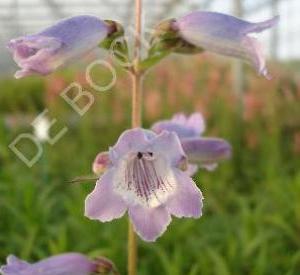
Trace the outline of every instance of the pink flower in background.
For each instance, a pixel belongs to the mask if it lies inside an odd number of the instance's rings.
[[[127,210],[136,231],[141,238],[146,241],[155,241],[158,237],[162,235],[171,221],[171,215],[178,217],[190,217],[199,218],[202,213],[202,194],[190,177],[180,169],[186,163],[186,157],[178,137],[175,133],[165,131],[159,134],[143,129],[132,129],[124,132],[119,138],[118,142],[110,149],[109,154],[110,165],[104,175],[97,181],[96,186],[92,193],[86,198],[85,207],[85,215],[91,219],[107,222],[122,217]]]
[[[59,255],[53,256],[35,263],[31,264],[19,259],[15,256],[11,255],[7,257],[7,264],[1,267],[0,272],[3,275],[86,275],[97,274],[98,268],[102,266],[100,262],[94,261],[89,260],[86,256],[78,253],[66,253]]]
[[[36,74],[45,75],[49,74],[65,64],[82,56],[98,46],[107,36],[111,30],[109,26],[103,21],[93,16],[81,15],[83,16],[77,16],[60,21],[54,25],[36,34],[26,36],[11,40],[7,46],[13,55],[15,61],[21,69],[15,73],[15,78],[21,78],[27,76]]]
[[[227,159],[231,156],[231,146],[227,141],[217,138],[201,138],[200,135],[202,135],[205,129],[205,122],[203,116],[199,113],[195,113],[189,116],[180,113],[175,115],[169,120],[158,121],[151,128],[154,132],[159,133],[163,131],[167,131],[176,133],[180,139],[181,144],[189,162],[187,172],[191,176],[195,174],[199,167],[205,168],[208,170],[213,170],[217,167],[217,163],[222,160]]]
[[[279,17],[259,23],[252,23],[224,14],[213,12],[196,11],[178,19],[173,22],[173,29],[179,32],[182,38],[195,46],[203,48],[209,51],[224,55],[243,59],[253,65],[259,73],[267,78],[270,77],[267,70],[262,46],[255,37],[249,36],[254,33],[258,33],[273,27],[278,23]]]

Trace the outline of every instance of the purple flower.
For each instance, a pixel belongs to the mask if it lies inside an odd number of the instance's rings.
[[[76,253],[66,253],[59,255],[50,257],[46,259],[33,264],[28,263],[12,255],[7,257],[7,264],[1,267],[0,273],[4,275],[72,275],[86,275],[95,274],[98,270],[98,263],[90,260],[82,254]]]
[[[227,159],[231,156],[231,147],[229,143],[223,139],[213,138],[200,138],[199,135],[202,135],[205,129],[205,122],[203,116],[199,113],[194,113],[188,117],[183,114],[175,114],[172,119],[156,122],[151,128],[154,132],[158,133],[165,131],[175,132],[180,139],[184,151],[187,157],[189,163],[186,173],[191,176],[195,174],[199,167],[205,168],[210,171],[215,169],[217,167],[217,163],[222,160]]]
[[[213,12],[205,12],[199,11],[197,12],[193,12],[173,22],[173,28],[178,31],[181,37],[188,42],[194,45],[219,54],[240,58],[252,64],[260,74],[268,78],[269,77],[261,44],[255,38],[250,36],[250,34],[261,32],[276,25],[280,17],[274,17],[273,19],[258,23],[252,23],[224,14]]]
[[[188,117],[181,113],[177,113],[171,118],[173,119],[160,121],[154,124],[151,128],[154,132],[159,133],[165,130],[169,131],[173,131],[177,134],[179,138],[183,138],[198,137],[205,131],[205,122],[203,116],[199,113],[195,113],[191,115]]]
[[[190,217],[199,218],[202,213],[202,194],[193,181],[187,174],[180,170],[185,162],[186,157],[178,137],[175,133],[165,131],[158,135],[151,131],[142,129],[132,129],[124,132],[119,138],[118,142],[109,150],[109,156],[111,163],[104,175],[97,181],[96,186],[92,193],[86,198],[85,207],[85,215],[91,219],[95,219],[103,222],[107,222],[122,217],[128,208],[128,213],[136,231],[143,240],[147,241],[155,241],[158,237],[162,235],[171,221],[171,215],[178,217]]]
[[[36,74],[47,75],[63,65],[87,53],[94,48],[96,48],[108,35],[112,31],[110,25],[94,16],[81,15],[83,16],[77,16],[60,21],[54,25],[36,34],[26,36],[11,40],[7,46],[12,53],[15,61],[21,69],[15,73],[15,78],[21,78],[30,75]]]

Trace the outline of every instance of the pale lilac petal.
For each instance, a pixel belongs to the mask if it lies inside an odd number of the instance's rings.
[[[187,126],[193,128],[195,132],[198,136],[203,134],[203,133],[205,130],[205,121],[201,113],[194,113],[190,115],[187,120]]]
[[[85,216],[89,218],[98,220],[102,222],[106,222],[122,217],[126,211],[127,207],[124,201],[120,195],[116,194],[113,190],[113,181],[114,173],[117,173],[113,168],[108,171],[98,180],[94,189],[87,197],[85,201]]]
[[[93,163],[92,168],[93,172],[97,175],[99,175],[105,172],[112,164],[109,157],[109,153],[107,152],[100,152],[96,157]]]
[[[201,192],[191,178],[183,172],[178,170],[176,173],[176,177],[179,184],[178,184],[176,192],[169,200],[166,204],[168,211],[173,215],[180,218],[185,217],[189,217],[198,218],[202,215],[202,211],[203,203],[202,204],[203,197]]]
[[[131,220],[133,224],[135,230],[140,237],[144,240],[149,242],[153,242],[165,232],[167,228],[171,221],[171,217],[167,210],[166,210],[164,206],[160,206],[155,208],[147,208],[140,206],[130,206],[128,213]]]
[[[176,114],[169,120],[164,120],[156,122],[151,128],[154,132],[159,133],[160,133],[165,130],[167,131],[174,132],[178,135],[179,138],[197,137],[203,133],[205,129],[205,122],[203,116],[199,113],[193,113],[192,115],[188,116],[185,115],[181,113],[177,114]]]
[[[151,128],[154,132],[158,133],[158,134],[164,131],[175,132],[179,137],[180,138],[195,137],[199,136],[198,135],[194,130],[189,127],[187,127],[171,121],[160,121],[155,123],[154,123]]]
[[[30,69],[21,69],[23,70],[19,70],[15,73],[14,77],[17,79],[23,78],[23,77],[35,75],[40,73],[38,73]]]
[[[117,142],[114,146],[110,148],[109,155],[110,158],[113,163],[117,163],[120,158],[121,157],[125,155],[129,152],[137,152],[148,146],[149,142],[155,135],[152,131],[145,130],[138,128],[134,128],[136,129],[127,130],[122,133]]]
[[[194,176],[197,172],[199,168],[200,167],[196,164],[188,164],[187,168],[188,169],[184,171],[187,175],[191,177],[192,176]]]
[[[61,66],[73,61],[87,53],[98,46],[107,36],[109,32],[109,27],[105,22],[93,16],[81,15],[83,16],[77,16],[63,20],[39,33],[11,40],[6,47],[12,52],[15,62],[22,68],[16,75],[18,78],[27,76],[33,74],[38,74],[45,75],[51,73]]]
[[[222,139],[216,138],[191,138],[189,139],[185,139],[181,140],[183,149],[187,156],[189,162],[204,165],[210,165],[215,163],[219,161],[227,159],[231,157],[231,148],[230,144],[226,141]]]
[[[24,261],[19,259],[13,255],[9,255],[7,258],[7,264],[2,266],[1,265],[0,272],[1,274],[6,275],[11,275],[24,274],[20,272],[22,272],[26,271],[31,265],[28,263]]]
[[[214,171],[218,166],[218,163],[212,163],[210,164],[206,164],[200,165],[200,167],[205,169],[210,172]]]
[[[198,171],[201,168],[206,170],[210,172],[212,172],[217,169],[218,165],[218,163],[212,163],[210,164],[199,164],[201,165],[193,164],[188,164],[187,168],[188,169],[184,171],[187,175],[191,177],[195,175]]]
[[[176,167],[182,163],[186,158],[185,154],[182,148],[180,141],[178,137],[174,132],[169,132],[165,131],[160,134],[154,139],[152,141],[151,145],[149,146],[149,150],[153,150],[153,152],[158,152],[168,159],[171,164],[172,165]]]
[[[188,119],[186,115],[183,113],[176,113],[178,114],[174,114],[171,120],[171,121],[184,126],[186,123]]]
[[[66,253],[59,255],[50,257],[46,259],[33,264],[29,264],[13,256],[9,256],[7,261],[7,265],[3,266],[0,271],[4,275],[71,275],[89,275],[96,271],[96,264],[83,255],[78,253]]]
[[[205,49],[209,51],[228,56],[237,57],[249,62],[255,67],[259,74],[269,77],[266,67],[263,53],[261,45],[256,39],[249,36],[248,34],[260,32],[275,26],[278,22],[279,17],[259,23],[252,23],[224,14],[213,12],[200,12],[194,12],[178,19],[174,26],[185,40],[192,44]]]
[[[112,162],[107,172],[100,178],[94,190],[86,199],[85,215],[92,219],[97,219],[103,222],[121,217],[128,207],[130,216],[136,232],[146,241],[155,241],[166,229],[171,220],[170,214],[166,208],[166,203],[173,214],[177,216],[198,217],[201,215],[201,193],[187,174],[179,170],[182,167],[187,168],[186,157],[177,133],[165,131],[157,135],[153,132],[142,129],[132,129],[124,132],[118,140],[117,144],[110,149],[109,157]],[[186,205],[186,199],[190,199],[190,207]],[[179,204],[174,203],[178,200]]]
[[[201,113],[197,112],[196,112],[187,117],[185,114],[181,113],[175,114],[170,121],[178,124],[188,129],[193,130],[193,134],[194,136],[198,136],[202,134],[205,130],[205,122],[204,118]]]
[[[269,80],[271,79],[271,75],[270,75],[266,66],[266,63],[264,50],[260,42],[256,39],[252,37],[244,37],[241,42],[242,44],[248,52],[248,57],[244,57],[254,66],[259,74],[260,75],[264,76],[265,78]]]

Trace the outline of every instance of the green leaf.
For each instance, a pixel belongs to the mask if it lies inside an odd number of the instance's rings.
[[[143,71],[146,71],[152,67],[157,64],[163,59],[168,56],[171,52],[167,51],[162,51],[164,52],[158,52],[148,57],[142,61],[141,61],[140,65],[140,69]]]

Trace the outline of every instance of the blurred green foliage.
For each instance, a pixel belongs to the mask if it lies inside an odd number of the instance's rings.
[[[247,87],[243,98],[237,98],[232,91],[232,79],[228,65],[201,57],[193,57],[193,62],[183,59],[165,61],[147,75],[145,82],[144,105],[145,128],[158,119],[169,118],[175,112],[186,112],[201,111],[207,119],[206,136],[218,136],[229,140],[233,146],[233,158],[219,167],[214,173],[200,171],[195,178],[205,197],[203,217],[199,220],[174,218],[166,233],[156,243],[150,244],[139,241],[139,275],[154,274],[179,275],[213,274],[224,275],[238,274],[269,275],[300,275],[300,127],[300,83],[289,71],[282,72],[274,67],[274,80],[270,82],[259,78],[251,72],[247,73]],[[118,81],[110,92],[93,92],[96,102],[82,118],[59,96],[59,92],[75,80],[92,92],[81,72],[62,74],[58,74],[45,78],[31,78],[17,81],[9,79],[1,80],[0,109],[0,260],[3,264],[8,254],[14,254],[26,260],[35,261],[53,254],[69,251],[78,251],[92,256],[103,255],[114,260],[124,275],[126,271],[127,218],[104,224],[89,220],[83,216],[84,199],[94,186],[94,182],[71,185],[68,181],[78,176],[91,174],[91,164],[96,154],[112,145],[123,130],[130,127],[130,78],[123,72],[118,72]],[[43,156],[33,168],[29,169],[6,147],[20,132],[31,132],[30,120],[46,107],[50,110],[50,115],[58,120],[58,128],[68,126],[68,133],[54,146],[45,144]],[[237,112],[239,104],[243,104],[243,114]],[[98,80],[106,79],[110,76],[102,73]]]

